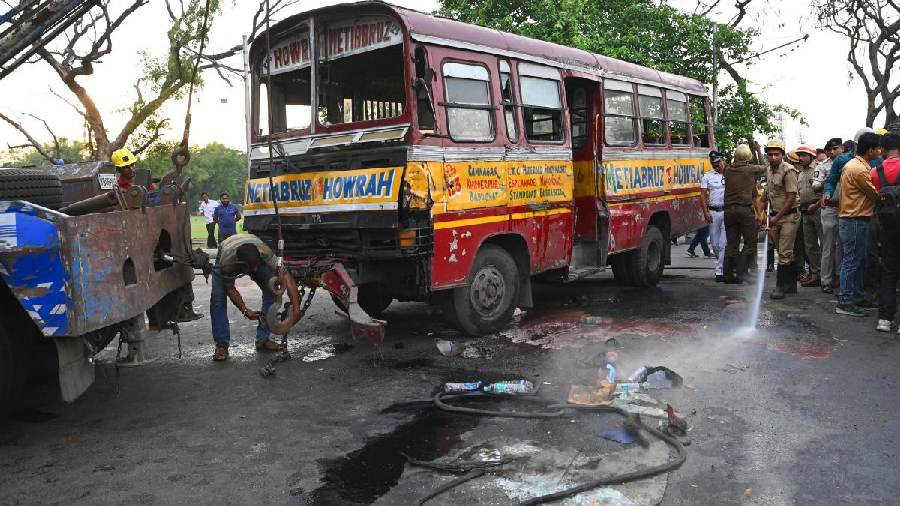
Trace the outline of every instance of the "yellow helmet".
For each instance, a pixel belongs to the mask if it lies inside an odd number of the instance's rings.
[[[875,133],[880,136],[882,136],[888,133],[888,130],[885,128],[880,128],[876,130],[875,129]]]
[[[772,138],[774,139],[770,139],[765,147],[764,151],[768,152],[771,149],[780,149],[784,154],[786,150],[784,142],[779,139]]]
[[[131,152],[127,149],[123,148],[113,152],[111,156],[111,162],[115,167],[120,168],[134,164],[137,160],[136,156]]]
[[[740,144],[735,148],[734,157],[735,161],[742,162],[746,162],[751,160],[753,155],[750,147],[746,144]]]

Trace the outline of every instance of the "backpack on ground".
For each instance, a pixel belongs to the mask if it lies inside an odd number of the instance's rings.
[[[900,175],[896,176],[894,182],[889,184],[885,175],[883,164],[880,164],[876,169],[880,182],[880,189],[876,196],[875,206],[876,214],[881,223],[890,223],[896,225],[900,225]]]

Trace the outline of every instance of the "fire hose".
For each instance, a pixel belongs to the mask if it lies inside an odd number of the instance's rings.
[[[542,504],[563,499],[604,486],[615,485],[655,476],[678,469],[686,460],[686,454],[683,446],[678,440],[653,427],[647,426],[642,422],[638,422],[639,427],[661,440],[674,449],[676,453],[675,458],[661,464],[637,471],[602,477],[556,492],[529,499],[518,505],[523,506]],[[470,397],[450,395],[440,392],[432,398],[434,407],[453,414],[516,418],[543,418],[564,417],[569,409],[577,412],[614,413],[627,418],[631,413],[617,406],[595,406],[564,404],[552,404],[545,406],[548,411],[534,412],[500,411],[470,408],[446,404],[443,399],[450,398],[464,399]],[[467,471],[465,475],[431,492],[418,503],[421,504],[461,484],[485,474],[491,470],[483,466],[469,466],[459,465],[456,470],[460,472]],[[407,457],[410,464],[445,472],[433,464],[424,465]],[[487,394],[499,397],[510,397],[503,394]]]

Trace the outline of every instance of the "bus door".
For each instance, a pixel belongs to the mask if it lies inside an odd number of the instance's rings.
[[[602,172],[600,167],[601,153],[600,131],[601,99],[599,82],[577,78],[567,78],[566,83],[567,102],[569,109],[574,175],[575,226],[572,262],[572,269],[602,267],[606,264],[608,214],[599,198],[601,182],[598,177]]]

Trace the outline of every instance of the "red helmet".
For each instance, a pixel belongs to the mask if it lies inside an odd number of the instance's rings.
[[[805,153],[809,155],[813,158],[816,158],[817,153],[815,148],[807,144],[803,144],[796,148],[795,153]]]

